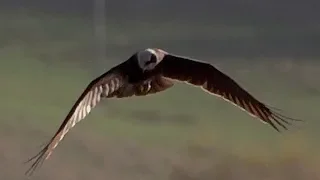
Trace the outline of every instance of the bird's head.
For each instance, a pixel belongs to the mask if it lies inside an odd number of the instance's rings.
[[[137,52],[137,59],[139,67],[144,71],[149,71],[154,69],[159,62],[161,62],[161,61],[167,53],[164,51],[160,49],[153,49],[150,48]]]

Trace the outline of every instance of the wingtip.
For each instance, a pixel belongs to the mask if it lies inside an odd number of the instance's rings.
[[[270,122],[267,122],[270,124],[279,132],[284,132],[282,131],[280,131],[279,128],[275,127],[274,123],[273,125],[270,123],[272,123],[271,120],[272,120],[278,124],[280,126],[281,126],[284,131],[285,131],[289,130],[289,125],[290,127],[292,126],[296,127],[296,123],[294,123],[291,121],[298,122],[305,122],[304,120],[300,119],[291,118],[289,117],[274,111],[271,111],[270,118]]]
[[[36,160],[32,163],[31,168],[30,166],[24,174],[28,177],[31,177],[37,168],[41,166],[45,160],[49,157],[50,153],[47,152],[48,148],[49,145],[46,145],[42,150],[38,152],[38,153],[22,163],[25,164],[29,163],[34,160]]]
[[[305,122],[306,122],[305,120],[296,118],[292,118],[284,115],[279,112],[283,112],[283,110],[279,108],[278,108],[265,104],[265,106],[271,110],[272,114],[273,114],[279,117],[294,121]]]

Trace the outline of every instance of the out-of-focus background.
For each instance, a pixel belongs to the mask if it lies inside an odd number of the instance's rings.
[[[103,101],[88,117],[72,129],[50,158],[34,175],[32,179],[57,179],[80,180],[94,179],[131,180],[209,180],[213,179],[228,180],[234,179],[243,180],[269,179],[276,180],[320,179],[319,127],[320,77],[320,13],[319,9],[320,1],[276,0],[265,1],[237,0],[214,1],[204,0],[195,1],[191,0],[105,0],[0,0],[0,66],[1,80],[0,97],[1,101],[0,136],[0,176],[2,180],[25,179],[24,173],[30,165],[22,163],[40,150],[40,146],[52,136],[79,95],[91,80],[124,60],[138,50],[150,47],[158,47],[170,52],[210,62],[222,71],[231,76],[260,100],[280,109],[288,116],[305,120],[304,124],[298,122],[287,131],[279,133],[230,104],[191,86],[179,84],[165,92],[153,96],[118,100],[112,99]]]

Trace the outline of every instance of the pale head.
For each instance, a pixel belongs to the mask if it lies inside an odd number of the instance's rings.
[[[152,48],[153,49],[150,48],[137,52],[137,59],[139,66],[143,71],[147,70],[151,70],[155,68],[158,63],[161,62],[161,61],[167,53],[167,52],[164,51],[160,49]]]

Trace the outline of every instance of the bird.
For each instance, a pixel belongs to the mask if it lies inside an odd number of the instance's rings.
[[[292,125],[292,121],[300,121],[302,120],[292,118],[279,113],[272,107],[260,101],[252,95],[229,76],[219,70],[211,64],[200,60],[174,54],[158,48],[147,48],[134,52],[128,59],[113,67],[90,82],[76,101],[60,126],[54,135],[37,154],[26,161],[26,163],[35,160],[25,174],[31,175],[37,167],[50,157],[53,151],[66,135],[79,121],[83,120],[102,99],[115,98],[126,98],[134,96],[146,96],[162,92],[174,86],[175,83],[181,82],[201,88],[206,92],[221,98],[241,109],[262,122],[271,125],[276,131],[281,132],[280,127],[286,130],[288,125]]]

